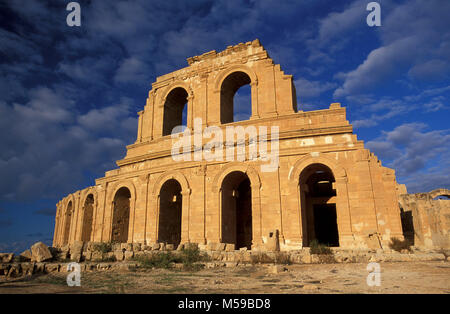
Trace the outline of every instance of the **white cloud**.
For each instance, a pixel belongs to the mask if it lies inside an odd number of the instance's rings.
[[[417,0],[407,2],[394,8],[386,13],[380,31],[382,46],[371,51],[363,63],[353,70],[346,73],[344,83],[334,91],[334,98],[340,98],[348,95],[366,93],[376,87],[388,78],[392,79],[406,74],[415,79],[437,79],[449,76],[446,69],[450,68],[450,22],[447,18],[450,14],[450,2],[436,1],[421,1]]]
[[[450,148],[447,144],[450,140],[450,129],[442,130],[427,131],[428,126],[423,123],[407,123],[401,125],[390,131],[384,131],[380,137],[372,141],[367,141],[366,146],[378,156],[388,166],[396,170],[397,177],[397,181],[403,183],[407,184],[409,192],[428,191],[434,188],[443,187],[449,188],[450,184],[449,175],[442,175],[450,170]],[[435,165],[439,165],[438,170]],[[437,181],[437,177],[442,178]]]

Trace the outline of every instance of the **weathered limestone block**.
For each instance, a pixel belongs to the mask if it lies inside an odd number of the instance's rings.
[[[150,246],[152,246],[152,250],[159,250],[160,248],[160,243],[154,243]]]
[[[23,263],[21,264],[22,270],[22,274],[25,275],[30,275],[34,274],[35,268],[35,263]]]
[[[48,263],[46,264],[45,265],[45,273],[59,272],[60,266],[59,264],[55,263]]]
[[[125,260],[131,260],[134,256],[134,252],[132,251],[126,251],[124,254]]]
[[[52,259],[52,255],[49,249],[45,244],[41,242],[37,242],[31,247],[32,257],[31,261],[41,262]]]
[[[142,247],[141,243],[134,243],[133,246],[133,251],[136,252],[141,251]]]
[[[92,251],[92,256],[91,260],[94,261],[101,261],[103,257],[103,253],[102,252],[94,251],[93,253]]]
[[[30,261],[32,257],[31,249],[30,251],[29,249],[24,251],[20,254],[21,255],[19,256],[25,260]]]
[[[184,246],[185,249],[198,249],[199,247],[198,243],[185,243]]]
[[[124,258],[124,254],[122,250],[116,250],[115,252],[114,250],[114,255],[117,261],[122,261]]]
[[[280,251],[279,234],[279,230],[274,230],[270,232],[269,233],[267,239],[267,243],[265,243],[265,249],[268,251],[273,251],[275,252]]]
[[[102,259],[108,261],[115,260],[115,256],[114,252],[105,252],[107,253],[103,253]]]
[[[112,246],[112,251],[120,251],[122,250],[121,243],[113,243]]]
[[[19,277],[21,273],[21,264],[16,263],[12,263],[11,266],[7,275],[7,277],[11,277],[14,278]]]
[[[92,258],[92,252],[90,251],[84,251],[82,255],[84,260],[86,261],[90,261]]]
[[[44,273],[45,271],[45,263],[37,262],[39,263],[35,263],[35,273]]]
[[[236,245],[232,244],[227,243],[225,246],[225,251],[230,252],[234,251],[235,250],[235,246]]]
[[[8,274],[9,270],[10,266],[11,268],[10,264],[4,264],[0,263],[0,276],[6,276]]]
[[[112,264],[108,263],[100,263],[98,264],[97,265],[97,270],[104,271],[104,270],[108,270],[112,268]]]
[[[14,253],[0,253],[0,263],[8,263],[12,262],[14,255]]]
[[[172,244],[166,244],[166,249],[167,251],[171,251],[174,250],[174,245]]]

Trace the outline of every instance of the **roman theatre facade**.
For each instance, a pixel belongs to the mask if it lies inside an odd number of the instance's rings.
[[[126,156],[117,162],[118,168],[105,173],[104,177],[96,179],[95,185],[66,196],[57,205],[53,246],[61,247],[76,241],[136,243],[164,243],[171,244],[198,243],[201,247],[221,243],[233,244],[236,250],[241,248],[265,250],[275,242],[281,250],[293,250],[308,247],[313,239],[331,246],[346,248],[382,248],[394,237],[403,239],[395,171],[382,166],[380,161],[358,140],[346,118],[346,109],[337,103],[331,104],[327,110],[305,111],[297,109],[296,94],[292,76],[284,73],[278,64],[274,64],[259,40],[228,47],[222,52],[212,51],[189,59],[187,67],[159,77],[153,83],[143,110],[139,112],[137,141],[128,146]],[[265,128],[270,131],[277,127],[278,163],[274,171],[263,171],[261,166],[268,162],[263,158],[251,158],[248,153],[252,139],[245,133],[245,155],[242,160],[173,160],[172,149],[175,140],[171,134],[173,128],[183,123],[183,110],[186,105],[185,120],[192,137],[211,125],[225,133],[226,126]],[[244,85],[251,85],[251,114],[249,120],[234,122],[233,98],[237,90]],[[194,130],[195,118],[203,121],[202,130]],[[275,143],[269,133],[265,143],[270,149]],[[200,148],[193,144],[189,149],[193,153]],[[238,145],[237,140],[220,147]],[[201,146],[211,140],[202,138]]]

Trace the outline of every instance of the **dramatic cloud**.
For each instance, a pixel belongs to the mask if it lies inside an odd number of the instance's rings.
[[[450,140],[450,129],[446,130],[442,130],[426,131],[430,128],[424,123],[409,123],[401,125],[390,131],[385,131],[382,136],[372,141],[367,142],[366,146],[374,152],[389,166],[396,170],[397,178],[400,183],[407,183],[411,192],[426,192],[430,190],[444,186],[449,186],[450,182],[450,178],[448,175],[450,168],[450,147],[447,145]],[[436,167],[433,165],[441,165],[441,167]]]
[[[433,0],[425,2],[418,0],[406,2],[385,13],[380,31],[382,46],[370,52],[365,61],[354,70],[344,74],[344,84],[333,93],[336,98],[363,92],[374,88],[388,78],[407,76],[419,80],[432,78],[437,79],[449,78],[450,58],[450,21],[448,17],[450,13],[450,2],[446,1]]]

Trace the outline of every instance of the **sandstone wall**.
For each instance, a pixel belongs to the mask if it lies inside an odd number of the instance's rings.
[[[403,223],[406,228],[406,232],[410,232],[410,239],[414,242],[414,246],[426,248],[443,248],[450,249],[450,199],[435,199],[439,196],[450,196],[450,190],[440,189],[429,193],[403,194],[399,196],[400,205],[402,209]]]
[[[233,173],[240,173],[250,181],[250,190],[246,194],[251,195],[251,229],[251,233],[252,249],[264,249],[273,245],[273,235],[277,235],[280,250],[290,250],[308,246],[314,234],[309,231],[314,224],[312,211],[315,204],[335,206],[339,246],[348,248],[363,247],[374,249],[385,247],[392,237],[403,238],[394,170],[382,166],[380,161],[358,140],[346,118],[346,110],[338,104],[331,104],[328,109],[305,112],[297,109],[296,97],[291,75],[287,75],[270,58],[266,50],[256,41],[229,47],[220,53],[214,51],[188,59],[189,67],[158,77],[153,85],[143,111],[139,112],[139,122],[136,142],[128,146],[125,158],[117,161],[118,169],[106,172],[104,177],[96,180],[95,186],[71,194],[58,202],[55,226],[54,247],[81,240],[83,227],[86,223],[86,208],[93,207],[90,242],[111,242],[114,222],[115,194],[125,187],[129,192],[128,243],[156,243],[161,226],[161,210],[167,210],[167,200],[161,190],[166,181],[176,180],[181,187],[181,243],[192,242],[201,244],[225,242],[224,232],[240,227],[223,225],[234,213],[227,213],[229,198],[223,201],[226,194],[224,183]],[[222,152],[231,147],[236,149],[233,161],[196,159],[196,154],[212,140],[201,136],[206,126],[214,126],[225,134],[228,126],[263,128],[269,130],[265,142],[269,151],[278,145],[277,163],[274,171],[263,171],[270,161],[259,155],[250,155],[249,150],[253,139],[247,132],[241,144],[238,139],[225,143],[214,143],[217,152]],[[174,161],[170,153],[175,141],[165,133],[167,119],[178,119],[181,115],[173,112],[175,104],[179,99],[187,101],[187,128],[191,130],[189,150],[191,160]],[[229,105],[228,88],[235,89],[248,81],[251,87],[251,120],[224,123],[223,113],[230,119],[224,101]],[[311,185],[307,181],[321,172],[312,170],[317,165],[330,174],[327,184],[331,185],[332,193],[326,197],[312,199]],[[272,127],[279,127],[278,140],[272,139]],[[201,118],[204,124],[197,130],[194,118]],[[237,152],[238,144],[245,147],[244,155]],[[86,200],[91,194],[95,202],[87,205]],[[234,186],[228,194],[238,197]]]

